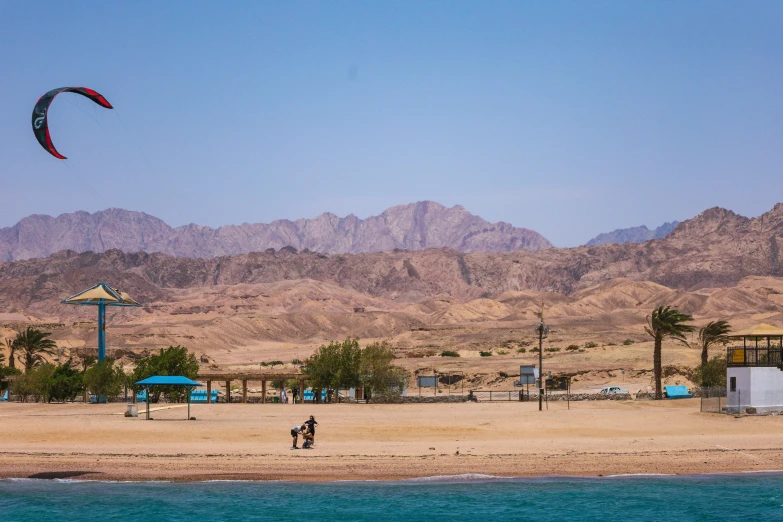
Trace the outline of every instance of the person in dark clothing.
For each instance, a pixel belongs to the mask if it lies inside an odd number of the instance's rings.
[[[305,424],[308,428],[312,439],[311,441],[311,445],[314,444],[315,431],[315,427],[319,424],[315,421],[314,416],[310,415],[309,420],[305,421],[304,426]]]

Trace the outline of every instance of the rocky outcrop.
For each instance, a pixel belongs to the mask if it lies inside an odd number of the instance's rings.
[[[587,242],[585,246],[593,246],[614,243],[620,244],[627,243],[639,243],[651,240],[665,237],[671,233],[679,223],[678,221],[674,221],[665,223],[654,229],[650,230],[645,225],[623,229],[617,229],[611,232],[606,233],[602,233]]]
[[[435,202],[425,201],[391,208],[378,215],[363,220],[352,215],[342,218],[328,212],[313,219],[280,220],[267,224],[248,224],[224,226],[216,229],[192,224],[175,229],[149,214],[118,209],[110,209],[94,213],[78,212],[53,217],[40,215],[26,217],[12,227],[0,229],[0,261],[10,261],[45,257],[62,250],[102,252],[113,249],[131,252],[164,253],[176,257],[205,258],[264,251],[271,248],[278,250],[286,247],[323,253],[356,253],[390,251],[395,249],[412,250],[446,247],[462,252],[507,252],[521,250],[536,251],[553,246],[537,232],[501,222],[490,223],[458,206],[448,208]]]

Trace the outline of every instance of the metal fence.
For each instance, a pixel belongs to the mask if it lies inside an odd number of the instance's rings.
[[[700,411],[710,413],[727,413],[727,392],[725,387],[702,387],[701,392]]]
[[[522,390],[499,391],[495,390],[469,390],[469,400],[484,401],[530,401],[530,396]]]

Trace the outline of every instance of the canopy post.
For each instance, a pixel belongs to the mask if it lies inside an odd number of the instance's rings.
[[[304,404],[304,379],[300,379],[299,382],[299,398],[298,396],[299,401],[297,401],[301,404]]]
[[[266,380],[262,380],[262,399],[261,404],[265,404],[267,391],[267,382]]]
[[[247,379],[243,379],[242,382],[242,403],[247,403],[247,396],[248,392]]]
[[[211,380],[207,380],[207,404],[211,404],[211,386],[212,382]]]
[[[147,402],[146,409],[146,420],[150,420],[150,388],[147,384],[147,386],[145,386],[146,404]]]
[[[190,420],[191,416],[190,415],[191,395],[192,386],[186,386],[187,400],[187,420]]]
[[[226,391],[227,403],[230,403],[231,401],[231,397],[230,380],[226,380]]]
[[[104,300],[101,300],[98,306],[98,363],[104,360],[106,355],[105,332],[105,309],[106,305]]]

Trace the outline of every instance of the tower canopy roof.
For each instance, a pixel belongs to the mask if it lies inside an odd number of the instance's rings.
[[[104,304],[107,306],[142,306],[126,293],[112,288],[106,284],[101,282],[94,286],[79,293],[67,298],[62,301],[63,304],[90,305],[95,305]]]
[[[765,323],[761,323],[751,328],[737,332],[733,332],[728,336],[733,338],[754,337],[779,337],[783,336],[783,328],[773,326]]]

